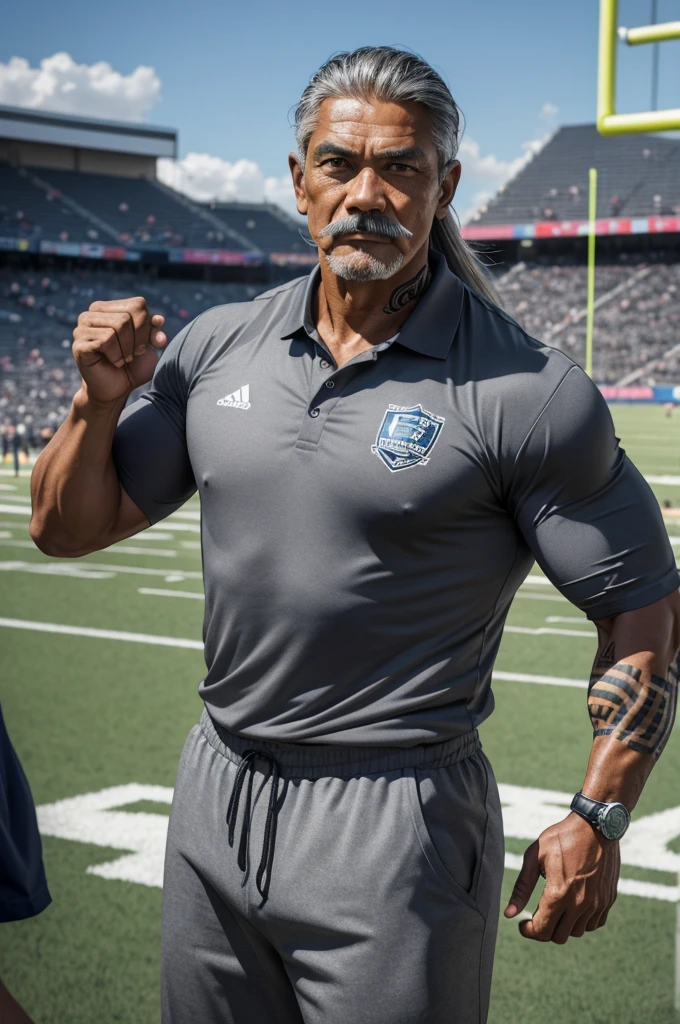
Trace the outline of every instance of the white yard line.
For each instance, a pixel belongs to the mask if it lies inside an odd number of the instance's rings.
[[[507,672],[505,671],[493,670],[493,680],[517,682],[579,688],[580,689],[585,689],[587,685],[586,681],[577,679],[525,673]]]
[[[149,539],[161,539],[159,538],[171,539],[173,534],[168,531],[188,531],[194,533],[200,532],[200,525],[173,521],[173,516],[159,524],[155,524],[134,536],[141,538],[153,534]],[[26,502],[22,499],[5,496],[5,502],[13,502],[12,504],[0,503],[0,513],[31,516],[31,504]],[[185,513],[194,517],[200,515],[199,513]]]
[[[31,515],[31,508],[30,504],[26,504],[23,506],[16,504],[10,504],[0,503],[0,512],[4,513],[22,515]]]
[[[154,645],[203,650],[203,644],[201,640],[154,635],[125,631],[111,630],[1,617],[0,627],[102,639],[108,639]],[[493,673],[494,680],[522,682],[579,688],[586,688],[586,682],[578,679],[523,673],[506,672],[498,670]]]
[[[50,571],[62,572],[66,575],[71,575],[71,569],[83,568],[89,571],[117,574],[126,574],[162,577],[167,582],[184,582],[191,579],[202,580],[204,575],[199,571],[195,571],[176,569],[160,569],[147,567],[125,566],[92,562],[84,559],[63,560],[44,562],[10,561],[0,561],[0,571],[37,573]]]
[[[586,620],[582,617],[574,617],[552,616],[547,616],[545,621],[549,623],[573,623],[584,624]]]
[[[128,541],[135,541],[141,539],[147,541],[170,541],[174,540],[174,534],[172,533],[161,531],[157,531],[153,527],[125,539]]]
[[[178,552],[173,549],[163,549],[149,548],[133,545],[117,544],[101,550],[114,554],[134,554],[132,555],[142,554],[163,557],[173,558],[177,557]]]
[[[558,636],[585,637],[590,639],[597,638],[597,634],[594,630],[586,631],[544,627],[539,627],[535,628],[519,626],[505,626],[504,632],[523,634],[527,635],[542,636],[549,635]]]
[[[544,601],[564,603],[569,603],[567,599],[561,595],[558,594],[550,595],[542,593],[526,593],[518,592],[513,599]]]
[[[113,579],[116,573],[94,570],[86,567],[88,563],[83,563],[64,561],[27,563],[28,562],[0,562],[0,571],[20,571],[44,575],[54,575],[82,579]]]
[[[680,486],[680,476],[674,475],[649,475],[644,477],[648,483],[653,484],[671,486]]]
[[[60,624],[15,619],[0,617],[0,627],[100,639],[105,639],[196,650],[203,650],[203,642],[199,640],[145,634],[80,626],[71,626]]]
[[[16,485],[6,484],[0,483],[0,490],[7,491],[16,491],[17,489]]]
[[[157,596],[204,600],[204,594],[202,593],[150,588],[143,588],[138,588],[138,594]]]
[[[119,566],[111,564],[83,561],[78,563],[90,569],[101,571],[111,571],[117,573],[121,573],[141,575],[151,575],[164,577],[167,582],[171,580],[181,582],[190,579],[203,580],[203,574],[199,571],[183,570],[174,568],[170,570],[166,569],[159,569],[147,567],[129,566]]]
[[[148,548],[137,546],[122,545],[117,545],[111,546],[103,550],[110,554],[130,554],[137,555],[141,554],[172,558],[177,557],[177,550]],[[4,541],[0,542],[0,547],[7,548],[26,548],[38,550],[35,544],[32,540],[15,540],[13,541]]]
[[[187,531],[196,533],[200,533],[200,526],[193,523],[189,523],[177,522],[170,517],[156,524],[154,524],[141,533],[146,534],[152,531],[169,529],[174,532],[181,531]]]

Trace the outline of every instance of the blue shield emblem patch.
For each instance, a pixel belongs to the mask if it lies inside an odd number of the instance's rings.
[[[423,409],[420,404],[412,407],[402,407],[390,404],[385,414],[377,435],[375,444],[371,448],[392,472],[418,465],[425,465],[429,460],[429,455],[438,437],[445,420]]]

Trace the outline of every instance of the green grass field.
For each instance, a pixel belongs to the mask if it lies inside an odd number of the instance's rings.
[[[201,594],[197,498],[171,520],[103,552],[74,561],[45,558],[28,537],[28,471],[16,480],[6,468],[0,478],[0,525],[2,702],[9,731],[29,778],[39,810],[46,868],[54,903],[36,919],[0,926],[0,974],[39,1024],[154,1024],[159,1020],[158,991],[163,829],[183,739],[201,713],[197,687],[205,669],[200,648],[203,601],[176,594]],[[680,865],[680,744],[676,730],[642,797],[623,853],[622,890],[605,928],[561,947],[522,940],[515,924],[501,919],[490,1024],[601,1024],[678,1024],[673,1008],[675,903]],[[545,825],[565,815],[564,802],[580,787],[591,743],[584,689],[595,648],[594,628],[534,570],[515,601],[496,668],[505,675],[560,677],[559,685],[498,677],[494,686],[497,707],[481,734],[510,811],[506,822],[508,861],[512,865],[535,834],[526,814],[526,787],[543,790]],[[645,475],[677,478],[653,485],[658,498],[680,506],[680,418],[667,419],[657,407],[612,408],[625,448]],[[178,647],[98,635],[97,630],[192,640],[194,646]],[[680,520],[667,519],[669,533],[680,541]],[[516,876],[512,866],[506,872],[506,897]],[[60,631],[45,632],[45,623],[60,626]],[[87,798],[117,786],[119,791]]]

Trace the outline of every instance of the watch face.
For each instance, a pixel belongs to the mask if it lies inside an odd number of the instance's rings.
[[[626,831],[628,827],[630,819],[627,809],[621,804],[616,803],[609,806],[603,813],[600,820],[600,829],[602,833],[606,838],[614,840],[621,838]]]

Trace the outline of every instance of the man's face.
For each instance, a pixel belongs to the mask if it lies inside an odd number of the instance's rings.
[[[333,272],[344,278],[358,280],[386,279],[399,271],[427,244],[434,216],[445,217],[460,175],[460,165],[456,160],[442,184],[427,110],[419,103],[400,104],[338,98],[325,100],[320,107],[316,129],[310,139],[303,173],[295,153],[289,157],[299,211],[308,215],[309,232],[326,257]],[[340,222],[363,216],[363,230],[346,230]]]

